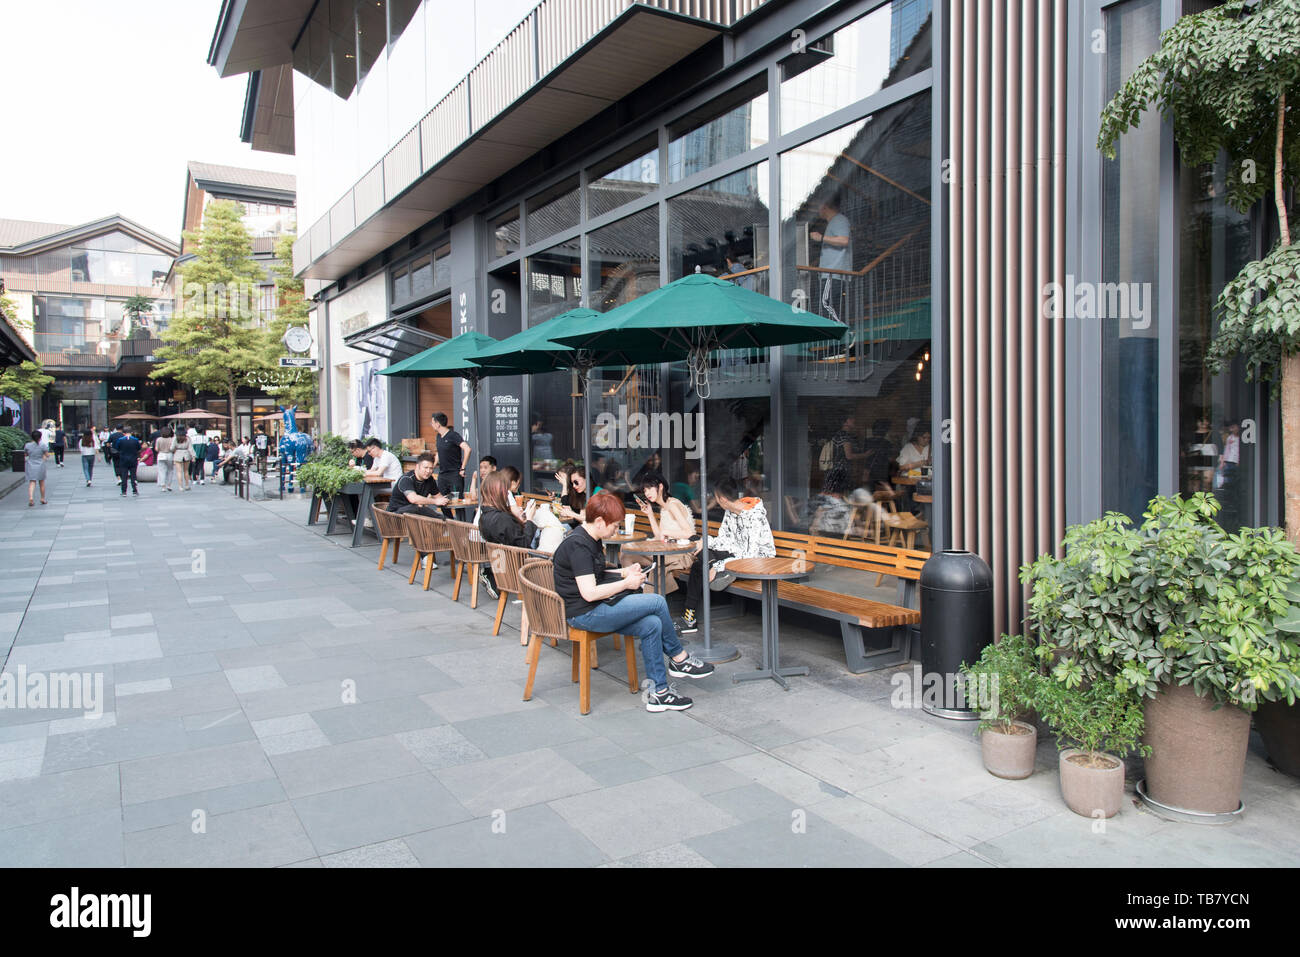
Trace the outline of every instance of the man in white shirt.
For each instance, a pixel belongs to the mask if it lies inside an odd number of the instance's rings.
[[[823,315],[841,323],[846,323],[847,273],[853,270],[852,230],[849,221],[840,211],[838,201],[832,198],[823,202],[819,210],[819,216],[827,222],[824,232],[809,232],[809,239],[822,244],[818,266],[823,269],[838,271],[822,273],[821,305]]]
[[[401,462],[393,453],[383,448],[382,442],[377,438],[371,438],[367,443],[367,450],[372,459],[372,467],[365,472],[365,478],[370,479],[386,479],[390,481],[395,481],[401,477],[403,473]]]

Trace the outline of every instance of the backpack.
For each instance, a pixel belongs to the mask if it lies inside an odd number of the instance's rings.
[[[828,440],[823,445],[821,449],[818,462],[820,470],[824,472],[828,472],[834,467],[834,441]]]

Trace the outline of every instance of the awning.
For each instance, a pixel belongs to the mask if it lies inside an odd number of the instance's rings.
[[[401,318],[391,318],[345,337],[343,341],[350,348],[397,361],[417,354],[444,340],[444,338],[420,329]]]

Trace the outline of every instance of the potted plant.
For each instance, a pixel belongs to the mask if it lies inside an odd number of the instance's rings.
[[[1220,504],[1205,492],[1186,498],[1157,497],[1151,501],[1140,529],[1116,512],[1066,531],[1063,559],[1046,554],[1022,569],[1022,580],[1032,586],[1028,618],[1058,657],[1056,672],[1076,673],[1081,682],[1112,679],[1144,698],[1145,742],[1152,750],[1146,762],[1145,796],[1166,808],[1208,816],[1238,811],[1252,711],[1260,700],[1293,699],[1300,682],[1298,645],[1275,627],[1291,610],[1288,590],[1300,560],[1279,530],[1246,528],[1230,535],[1214,521]]]
[[[1300,777],[1300,706],[1296,706],[1296,694],[1279,695],[1276,700],[1260,700],[1254,719],[1255,728],[1259,731],[1272,764],[1281,772]],[[1293,643],[1300,642],[1300,581],[1292,581],[1287,594],[1291,607],[1289,613],[1275,624],[1282,640]],[[1298,653],[1293,646],[1293,656]]]
[[[1035,701],[1040,718],[1057,736],[1061,793],[1066,805],[1077,814],[1092,818],[1111,818],[1120,810],[1124,796],[1125,770],[1122,756],[1135,748],[1145,755],[1150,749],[1140,742],[1143,730],[1143,712],[1141,699],[1136,690],[1118,679],[1099,678],[1084,683],[1078,663],[1061,660],[1052,676],[1043,681]]]
[[[980,738],[984,765],[992,775],[1009,779],[1028,778],[1034,771],[1038,729],[1032,724],[1019,719],[1031,711],[1041,680],[1034,646],[1026,636],[1003,635],[999,641],[985,647],[975,665],[962,665],[966,701],[974,701],[981,709]]]

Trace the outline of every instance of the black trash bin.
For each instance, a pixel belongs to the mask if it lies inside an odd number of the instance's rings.
[[[930,690],[922,696],[922,709],[937,716],[960,720],[978,720],[977,701],[967,702],[958,681],[962,662],[973,664],[993,638],[992,576],[988,565],[976,554],[959,550],[946,550],[927,559],[920,576],[923,688]]]
[[[16,449],[11,452],[11,471],[17,473],[25,472],[25,456],[26,454],[24,449]]]

